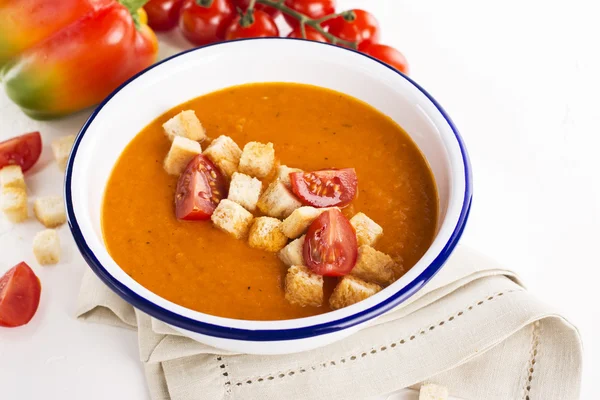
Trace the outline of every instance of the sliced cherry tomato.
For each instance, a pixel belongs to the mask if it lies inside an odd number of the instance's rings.
[[[268,6],[261,4],[256,3],[255,5],[255,9],[258,10],[264,11],[267,13],[274,19],[278,16],[279,16],[280,12],[278,9]],[[249,5],[250,1],[251,0],[233,0],[234,6],[239,7],[242,11],[246,11]]]
[[[409,74],[409,68],[407,60],[402,53],[393,47],[381,44],[365,42],[359,48],[360,51],[373,57],[395,68],[405,74]]]
[[[220,200],[227,197],[227,186],[226,181],[219,169],[206,157],[202,155],[197,155],[189,164],[179,178],[176,190],[175,200],[176,212],[176,218],[184,220],[204,220],[209,219],[218,204]]]
[[[254,10],[253,17],[253,22],[246,26],[242,26],[241,16],[238,16],[228,27],[225,36],[226,40],[230,40],[243,38],[262,37],[275,37],[279,36],[279,31],[272,17],[264,11],[258,10]]]
[[[27,324],[32,318],[38,309],[41,291],[41,285],[39,279],[31,269],[25,262],[21,262],[4,274],[0,279],[0,326],[9,327],[15,327]]]
[[[24,172],[28,170],[36,163],[40,156],[42,149],[42,140],[39,132],[32,132],[5,141],[0,143],[0,169],[8,165],[19,164]]]
[[[198,5],[195,0],[185,0],[180,13],[179,22],[179,26],[184,36],[191,42],[197,45],[203,45],[216,42],[221,41],[225,38],[226,29],[236,15],[234,7],[230,0],[213,0],[209,6]]]
[[[346,217],[338,209],[332,209],[324,212],[309,226],[303,247],[303,257],[306,264],[314,273],[327,276],[343,276],[349,274],[356,264],[357,258],[357,243],[356,232]]]
[[[300,13],[305,15],[310,18],[314,19],[318,19],[335,12],[336,2],[335,0],[286,0],[285,5]],[[286,14],[283,15],[287,23],[294,29],[299,27],[299,21],[293,17]]]
[[[304,204],[319,208],[336,206],[343,207],[352,201],[356,197],[358,180],[354,168],[347,168],[345,169],[330,169],[311,172],[298,172],[290,173],[290,177],[293,191],[300,199]]]
[[[306,39],[308,40],[320,42],[328,42],[328,40],[320,33],[312,28],[306,25],[305,29],[306,35]],[[303,38],[302,33],[300,28],[295,28],[289,35],[288,33],[288,37],[293,38],[298,38],[302,39]]]
[[[347,21],[341,16],[335,18],[324,23],[329,29],[328,32],[343,40],[360,43],[367,41],[374,43],[378,42],[380,33],[379,24],[375,17],[368,12],[360,9],[354,9],[355,19],[352,21]]]
[[[184,0],[149,0],[143,7],[147,14],[148,18],[148,24],[154,31],[167,31],[177,26],[179,18],[179,14],[183,1]]]

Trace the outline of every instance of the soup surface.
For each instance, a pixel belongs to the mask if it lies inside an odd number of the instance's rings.
[[[193,109],[212,139],[223,133],[234,139],[241,148],[249,141],[273,142],[279,163],[308,171],[329,168],[355,167],[358,177],[359,196],[343,211],[347,217],[363,212],[383,227],[383,235],[374,247],[402,263],[404,271],[410,269],[427,250],[435,235],[438,201],[434,180],[424,157],[409,137],[396,123],[367,104],[343,94],[314,86],[285,83],[265,83],[233,87],[197,98],[174,108],[156,119],[131,141],[116,164],[108,183],[103,206],[103,234],[110,254],[125,272],[142,285],[160,296],[185,307],[217,316],[250,320],[280,320],[310,316],[330,311],[327,300],[320,308],[291,305],[284,297],[283,284],[287,268],[275,254],[251,248],[246,241],[236,239],[219,230],[209,221],[180,221],[175,218],[174,199],[177,177],[168,175],[162,167],[171,143],[163,132],[162,124],[182,110]],[[337,279],[325,277],[325,300],[333,288]],[[404,272],[397,271],[397,278]]]

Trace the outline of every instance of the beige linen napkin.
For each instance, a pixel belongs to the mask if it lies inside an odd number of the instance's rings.
[[[471,250],[459,247],[438,275],[411,299],[350,337],[326,347],[298,354],[278,356],[261,356],[230,353],[199,343],[180,335],[165,324],[137,310],[113,293],[88,270],[84,277],[78,301],[78,317],[84,320],[138,329],[140,354],[153,400],[240,399],[362,399],[387,393],[424,382],[435,382],[448,387],[452,395],[467,399],[569,400],[579,398],[581,367],[581,343],[577,330],[549,306],[539,301],[526,291],[514,274]]]

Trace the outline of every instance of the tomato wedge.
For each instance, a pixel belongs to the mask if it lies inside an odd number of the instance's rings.
[[[40,156],[42,149],[42,140],[39,132],[32,132],[5,141],[0,143],[0,169],[8,165],[20,165],[23,171],[24,172],[28,170],[36,163]]]
[[[204,220],[209,219],[220,200],[227,196],[227,186],[226,181],[219,169],[204,155],[197,155],[189,164],[179,178],[176,190],[175,204],[176,208],[176,218],[184,220]]]
[[[323,212],[316,220],[312,222],[307,231],[303,249],[303,257],[306,264],[314,273],[326,276],[343,276],[349,274],[356,264],[358,247],[357,243],[356,232],[346,217],[337,209],[332,209]]]
[[[290,173],[290,178],[293,192],[297,195],[304,204],[319,208],[337,206],[342,207],[348,204],[356,197],[358,181],[354,168],[347,168],[345,169],[330,169],[311,172],[298,172]]]
[[[41,291],[41,285],[39,279],[31,269],[25,262],[21,262],[4,274],[0,279],[0,326],[7,327],[15,327],[27,324],[32,318],[38,309]]]

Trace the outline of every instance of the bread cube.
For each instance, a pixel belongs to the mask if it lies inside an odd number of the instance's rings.
[[[175,136],[170,149],[164,161],[164,168],[167,173],[171,175],[180,175],[185,169],[191,160],[197,155],[203,153],[199,143],[181,136]]]
[[[49,265],[58,263],[60,259],[60,243],[58,235],[56,231],[52,229],[47,229],[36,234],[33,241],[33,252],[38,262],[42,265]]]
[[[221,200],[211,216],[211,220],[215,225],[216,227],[225,232],[230,234],[236,238],[241,239],[247,236],[250,227],[254,218],[252,214],[240,205],[228,199]]]
[[[33,210],[36,217],[45,227],[50,228],[58,227],[66,222],[66,214],[62,196],[47,196],[36,199],[34,202]]]
[[[63,171],[65,170],[70,152],[76,137],[73,135],[68,135],[55,140],[51,144],[52,151],[55,159],[59,168]]]
[[[271,171],[275,163],[275,151],[272,143],[263,144],[258,142],[249,142],[244,147],[239,163],[238,170],[243,173],[256,177],[260,179],[265,178]]]
[[[303,205],[288,188],[281,182],[277,180],[271,183],[261,196],[257,204],[258,208],[266,215],[277,218],[286,218],[296,209]]]
[[[342,278],[335,288],[329,300],[330,307],[333,309],[338,309],[349,306],[365,299],[373,295],[381,290],[380,286],[375,284],[369,283],[355,277],[349,275]]]
[[[305,264],[303,254],[303,248],[306,235],[304,235],[294,240],[285,246],[278,254],[281,261],[285,264],[289,266],[304,266]]]
[[[254,219],[254,221],[250,229],[249,236],[249,243],[250,247],[272,252],[276,252],[282,249],[287,243],[287,239],[280,229],[281,221],[278,219],[270,217],[259,217]]]
[[[310,271],[307,267],[301,266],[291,266],[288,270],[285,282],[285,297],[289,302],[303,307],[308,306],[318,307],[322,305],[324,296],[323,291],[323,277]]]
[[[28,218],[27,192],[22,188],[3,187],[0,194],[0,208],[10,222],[17,223],[22,222]]]
[[[238,170],[238,166],[242,152],[238,145],[228,136],[222,135],[216,139],[205,149],[204,153],[227,177],[231,177],[233,173]]]
[[[357,241],[359,246],[366,245],[372,246],[383,233],[382,227],[376,223],[362,212],[360,212],[352,217],[350,220],[351,225],[353,226],[356,232],[357,237]]]
[[[442,386],[434,384],[426,384],[421,386],[419,394],[419,400],[447,400],[449,396],[448,389]]]
[[[358,255],[356,264],[350,274],[368,282],[375,283],[382,286],[386,286],[394,281],[394,260],[388,255],[376,250],[370,246],[366,245],[358,247]]]
[[[4,167],[0,169],[0,187],[7,188],[17,188],[21,189],[26,190],[26,187],[22,170],[19,165],[10,165]]]
[[[309,226],[320,214],[326,210],[323,208],[319,209],[308,206],[303,206],[294,210],[283,222],[281,226],[281,231],[289,238],[293,239],[299,237],[307,230]]]
[[[276,178],[289,187],[291,186],[291,183],[289,174],[295,172],[304,172],[300,169],[296,168],[291,168],[285,165],[280,165],[277,169],[277,174]]]
[[[169,140],[173,141],[177,136],[186,138],[195,141],[201,142],[206,139],[206,131],[197,117],[194,110],[185,110],[174,116],[162,125],[166,135],[168,136]]]
[[[262,186],[262,182],[245,174],[234,172],[231,181],[229,189],[228,199],[233,201],[241,205],[249,211],[254,212],[256,209],[256,205],[260,196]]]

